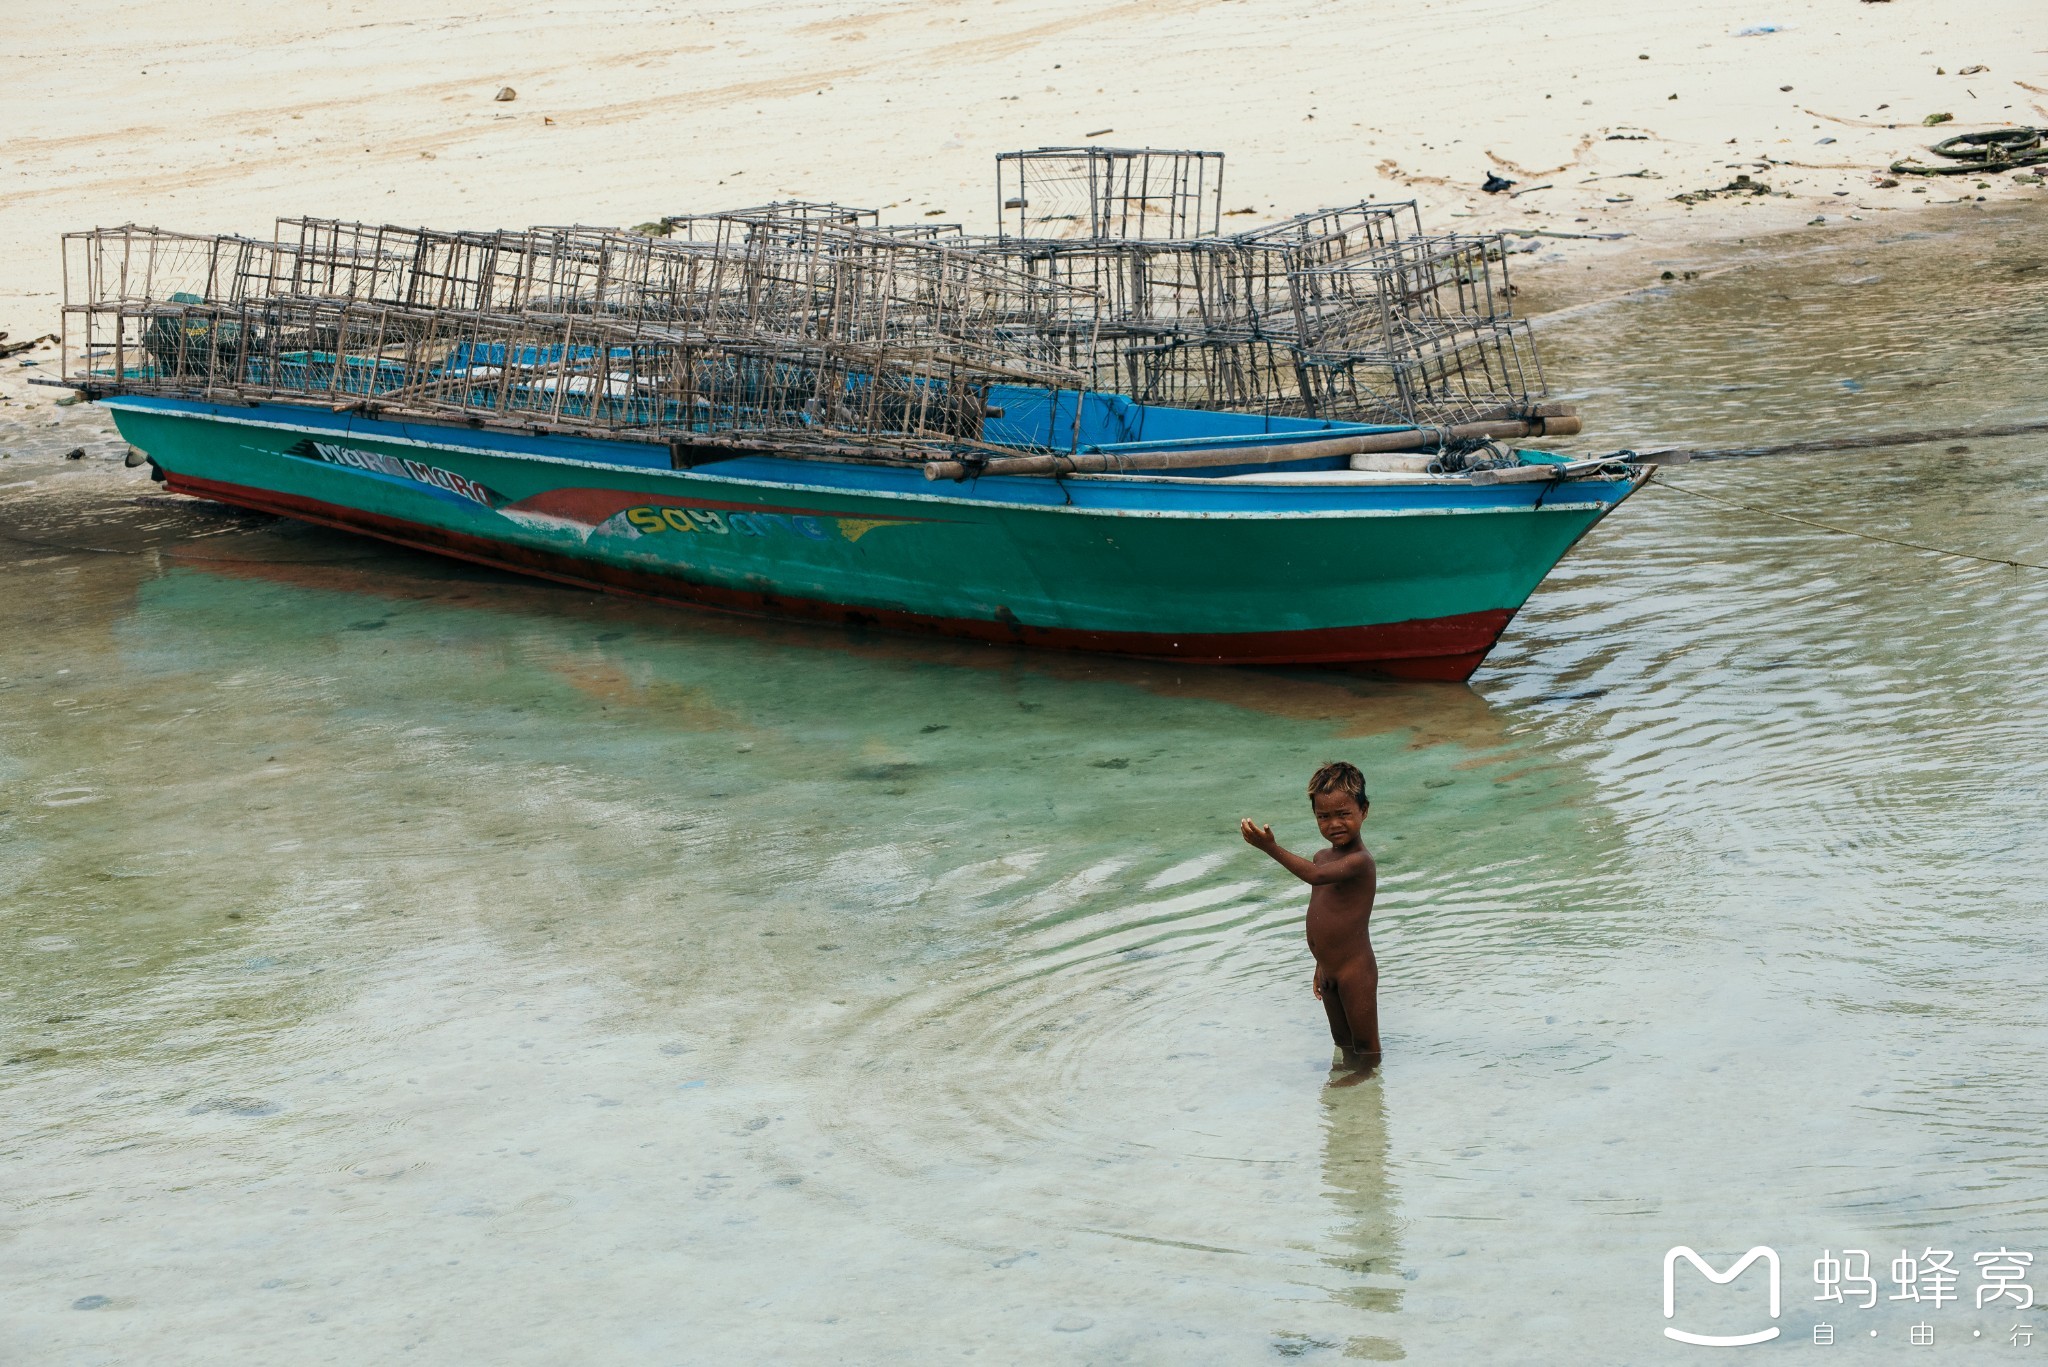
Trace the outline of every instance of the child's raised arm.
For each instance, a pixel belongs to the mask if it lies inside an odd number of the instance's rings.
[[[1304,883],[1317,886],[1345,882],[1375,868],[1371,855],[1363,849],[1325,862],[1318,862],[1293,853],[1280,845],[1269,826],[1262,826],[1246,818],[1241,820],[1240,831],[1246,842],[1263,851]]]

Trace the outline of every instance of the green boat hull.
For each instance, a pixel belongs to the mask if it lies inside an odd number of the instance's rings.
[[[172,490],[589,587],[721,609],[1205,663],[1355,665],[1409,677],[1466,678],[1555,562],[1639,483],[1639,478],[1473,487],[1333,484],[1127,477],[926,482],[916,470],[743,455],[679,469],[668,447],[366,420],[278,404],[258,408],[131,396],[107,401],[125,438],[148,455]]]

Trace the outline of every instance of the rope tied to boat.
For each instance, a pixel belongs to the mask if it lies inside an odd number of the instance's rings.
[[[1425,468],[1426,473],[1440,475],[1468,473],[1479,470],[1510,468],[1521,463],[1519,455],[1496,441],[1487,439],[1445,439],[1445,428],[1434,429],[1439,437],[1436,457]]]
[[[1758,446],[1717,448],[1658,448],[1656,453],[1704,462],[1849,451],[1987,439],[2048,432],[2048,417],[2007,423],[1875,433],[1852,437],[1815,439]]]
[[[1772,509],[1758,507],[1661,480],[1652,487],[1714,502],[1721,505],[1834,533],[1944,556],[2023,569],[2048,571],[2047,565],[2010,558],[1983,555],[1925,544],[1839,526]]]
[[[1929,177],[1938,176],[1982,175],[2048,164],[2048,129],[2025,127],[1956,135],[1929,147],[1931,153],[1955,163],[1951,165],[1927,165],[1908,160],[1895,161],[1890,168],[1893,174]]]

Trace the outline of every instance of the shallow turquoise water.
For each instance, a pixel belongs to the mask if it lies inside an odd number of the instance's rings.
[[[1414,1360],[1619,1363],[1698,1355],[1662,1338],[1660,1259],[1681,1242],[1721,1262],[1759,1242],[1783,1255],[1785,1348],[1807,1345],[1819,1309],[1846,1360],[1891,1352],[1924,1319],[1943,1357],[2005,1344],[2008,1315],[1972,1306],[1972,1252],[2004,1246],[2048,1257],[2043,798],[2048,574],[1931,555],[1771,519],[1681,489],[1909,540],[2048,564],[2048,443],[2037,438],[1680,468],[1627,505],[1562,565],[1470,688],[1267,672],[1178,670],[722,620],[515,582],[324,532],[182,507],[99,459],[67,466],[17,432],[0,514],[0,922],[1,1155],[0,1358],[38,1363]],[[1877,426],[2013,420],[2047,413],[2048,255],[2034,214],[1749,269],[1574,316],[1546,333],[1549,360],[1606,442],[1724,444]],[[1360,762],[1373,782],[1386,1069],[1338,1089],[1300,935],[1301,892],[1233,834],[1247,813],[1306,843],[1305,774],[1332,755]],[[1881,1283],[1901,1246],[1957,1250],[1963,1305],[1817,1306],[1810,1266],[1822,1249],[1867,1248]],[[1718,1306],[1692,1281],[1685,1324],[1709,1332],[1754,1327],[1756,1290]]]

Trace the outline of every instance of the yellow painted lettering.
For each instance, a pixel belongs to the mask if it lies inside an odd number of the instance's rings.
[[[660,511],[649,507],[636,507],[626,510],[626,516],[629,522],[643,533],[652,534],[666,530],[666,524]]]
[[[840,533],[848,542],[857,542],[862,536],[879,527],[890,525],[890,520],[851,519],[842,518],[837,520]]]

